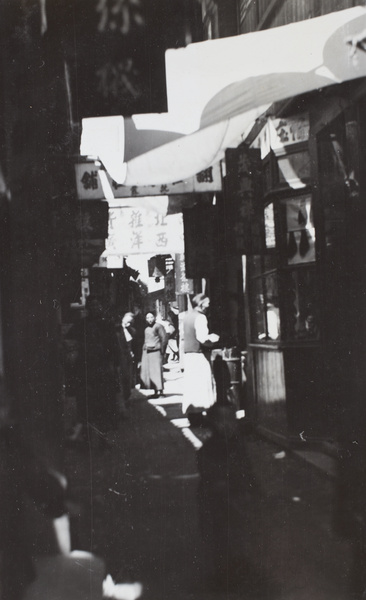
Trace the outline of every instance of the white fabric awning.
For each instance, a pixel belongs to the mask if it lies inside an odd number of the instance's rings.
[[[257,117],[274,102],[331,85],[366,76],[366,8],[359,6],[305,21],[249,34],[192,44],[185,48],[167,51],[166,58],[168,105],[168,115],[155,115],[155,119],[175,123],[177,138],[162,145],[158,144],[124,162],[98,155],[115,181],[127,185],[147,185],[172,182],[189,177],[211,165],[222,157],[226,148],[238,145]],[[184,130],[189,134],[179,136]]]

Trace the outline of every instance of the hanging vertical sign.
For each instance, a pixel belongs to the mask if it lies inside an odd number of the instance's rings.
[[[176,298],[175,293],[175,278],[174,269],[170,269],[167,273],[165,277],[164,284],[165,282],[165,297],[168,302],[175,301]]]
[[[260,150],[249,148],[245,146],[241,146],[235,149],[227,149],[226,154],[226,188],[229,210],[228,220],[226,226],[229,230],[227,232],[227,239],[232,240],[233,250],[240,254],[259,254],[263,252],[264,242],[263,204],[261,190],[262,186]]]
[[[186,277],[185,257],[184,253],[180,253],[175,255],[175,290],[177,294],[192,294],[194,291],[193,280]]]
[[[217,210],[217,206],[198,204],[192,208],[187,209],[183,211],[186,270],[188,276],[192,278],[202,278],[214,276],[217,266],[217,245],[218,233]]]

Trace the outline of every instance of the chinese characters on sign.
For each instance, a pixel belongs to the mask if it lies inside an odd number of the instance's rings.
[[[214,180],[213,175],[213,167],[210,167],[200,172],[196,175],[196,179],[198,183],[213,183]]]
[[[264,244],[263,207],[261,201],[261,159],[259,150],[243,146],[236,149],[228,149],[226,153],[227,185],[231,199],[231,213],[228,225],[230,229],[227,234],[234,235],[234,245],[233,250],[241,254],[261,254]]]
[[[183,223],[182,214],[177,214],[165,216],[139,207],[135,208],[110,208],[109,213],[109,236],[106,242],[106,253],[112,255],[125,255],[145,253],[150,253],[163,254],[167,253],[171,254],[183,252],[184,246]]]
[[[85,170],[80,180],[83,186],[84,190],[97,190],[98,188],[98,174],[96,170]]]
[[[172,269],[166,274],[165,281],[165,290],[166,300],[169,301],[173,301],[176,299],[175,290],[175,278],[174,269]]]
[[[262,160],[272,150],[276,151],[293,144],[309,141],[309,131],[310,127],[308,114],[304,113],[286,118],[277,119],[269,118],[251,147],[260,148]]]
[[[222,188],[220,165],[218,163],[202,171],[189,179],[168,184],[163,183],[159,185],[145,186],[126,186],[117,184],[106,172],[106,180],[110,188],[108,192],[116,198],[124,198],[182,194],[192,192],[220,191]],[[102,185],[99,173],[102,166],[89,162],[75,164],[75,168],[77,191],[78,199],[84,200],[95,199],[101,199],[105,198],[105,191]]]
[[[272,145],[273,149],[287,145],[309,140],[309,120],[308,116],[299,116],[297,117],[284,118],[278,119],[274,119],[270,121],[276,133]]]
[[[191,294],[194,292],[193,285],[193,280],[186,277],[185,257],[184,253],[180,253],[175,256],[175,290],[177,294]]]

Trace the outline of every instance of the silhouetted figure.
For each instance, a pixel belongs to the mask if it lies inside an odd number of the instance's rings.
[[[136,336],[136,332],[133,326],[134,320],[134,314],[128,311],[123,317],[121,322],[121,326],[117,331],[117,335],[119,351],[119,364],[118,368],[119,390],[119,405],[117,408],[121,416],[125,414],[128,402],[130,398],[132,389],[135,384],[135,355],[134,344]]]
[[[103,318],[103,309],[100,301],[96,296],[90,295],[86,302],[87,316],[76,323],[71,329],[67,337],[77,340],[78,346],[78,353],[75,365],[77,375],[76,396],[78,421],[85,435],[88,425],[93,425],[101,434],[116,427],[117,414],[116,399],[116,394],[118,387],[118,376],[119,356],[118,342],[115,328],[111,322]]]
[[[146,323],[144,316],[139,306],[134,305],[133,309],[134,321],[133,325],[135,330],[134,351],[137,364],[141,362],[142,349],[144,340],[144,331]]]
[[[213,362],[212,368],[215,381],[216,385],[216,389],[217,403],[221,404],[227,402],[231,383],[230,374],[227,364],[227,362],[223,360],[222,355],[217,354]]]
[[[27,506],[29,502],[37,508],[43,515],[51,520],[66,514],[65,498],[66,480],[59,473],[49,468],[35,455],[30,447],[25,443],[18,425],[12,422],[5,423],[0,418],[0,577],[0,596],[2,600],[21,600],[28,585],[35,579],[36,575],[33,563],[33,556],[34,549],[28,526],[27,513]]]
[[[234,408],[231,404],[216,404],[209,409],[207,416],[207,421],[211,428],[213,434],[197,453],[198,468],[200,476],[200,481],[198,489],[198,500],[201,530],[204,544],[207,575],[212,584],[220,588],[228,586],[233,576],[233,571],[241,550],[237,547],[232,535],[234,531],[240,529],[240,537],[245,536],[246,521],[244,516],[246,508],[257,493],[257,489],[250,463],[246,451],[243,431],[239,431]],[[239,507],[239,511],[234,508]]]

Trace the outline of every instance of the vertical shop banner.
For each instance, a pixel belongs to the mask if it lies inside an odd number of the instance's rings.
[[[262,254],[264,247],[264,220],[262,191],[261,150],[249,148],[245,146],[241,146],[236,149],[227,149],[226,154],[226,193],[228,208],[228,218],[226,223],[227,239],[232,241],[232,250],[239,254]]]
[[[175,290],[176,294],[193,294],[194,291],[193,280],[187,278],[186,274],[185,257],[184,253],[180,253],[175,255]]]
[[[192,208],[183,210],[185,251],[186,273],[189,278],[201,278],[212,277],[215,273],[217,265],[218,227],[217,210],[216,206],[198,204]]]
[[[175,276],[174,269],[170,269],[167,273],[165,277],[165,295],[166,301],[171,302],[175,301],[176,300],[175,289]]]

